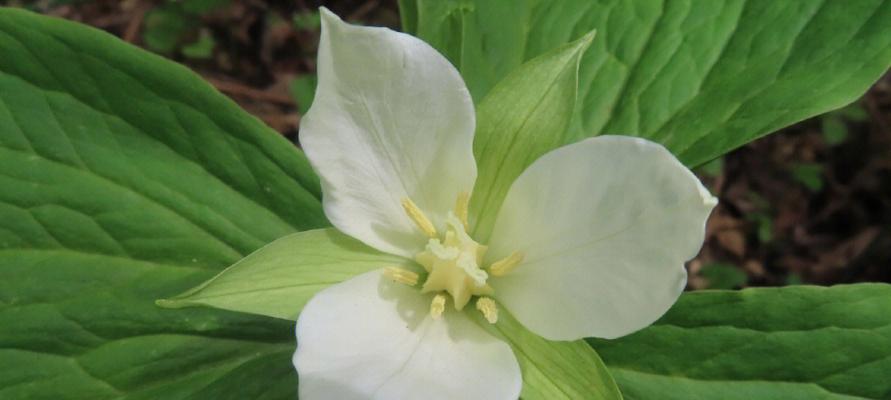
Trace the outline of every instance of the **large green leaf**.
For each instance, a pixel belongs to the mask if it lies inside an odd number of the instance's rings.
[[[476,1],[468,0],[402,0],[404,26],[442,51],[457,65],[477,100],[519,64],[597,28],[597,37],[581,62],[578,112],[569,141],[600,134],[625,134],[642,136],[664,144],[688,165],[697,165],[763,135],[800,120],[842,106],[858,98],[891,64],[891,0],[812,1],[738,0],[601,0],[564,0]]]
[[[764,400],[857,399],[891,399],[891,284],[860,284],[827,288],[802,286],[734,291],[709,291],[688,293],[656,324],[633,335],[614,341],[591,341],[609,367],[627,399],[687,400],[692,399]]]
[[[326,225],[318,199],[319,187],[303,156],[291,144],[253,118],[186,69],[128,45],[104,33],[69,22],[9,9],[0,10],[0,311],[0,398],[7,399],[245,399],[279,399],[295,397],[296,377],[288,358],[293,350],[293,323],[208,309],[166,310],[154,306],[154,300],[196,285],[261,246],[294,231]]]

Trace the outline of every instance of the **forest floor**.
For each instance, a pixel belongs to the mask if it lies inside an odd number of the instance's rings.
[[[848,107],[801,122],[747,145],[695,170],[720,201],[708,224],[706,242],[700,255],[690,263],[690,289],[774,286],[805,283],[822,285],[870,281],[891,282],[891,74],[886,74],[864,97]],[[309,1],[209,0],[101,0],[97,1],[55,0],[20,1],[0,0],[0,5],[10,5],[89,24],[186,65],[281,134],[295,141],[301,113],[308,108],[314,83],[315,55],[319,32],[318,3]],[[335,0],[325,5],[350,22],[399,28],[399,15],[395,0]]]

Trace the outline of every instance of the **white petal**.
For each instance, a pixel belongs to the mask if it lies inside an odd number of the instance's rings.
[[[321,178],[325,213],[335,227],[380,251],[409,257],[422,249],[426,239],[404,212],[400,201],[408,196],[440,229],[449,209],[453,208],[459,193],[471,191],[476,178],[476,167],[472,152],[472,144],[475,121],[472,100],[457,70],[433,48],[416,38],[384,28],[363,27],[346,24],[329,11],[322,8],[322,31],[318,59],[318,86],[313,105],[301,122],[300,141],[311,163]]]
[[[660,145],[641,139],[618,136],[601,136],[554,150],[533,163],[513,184],[497,217],[487,259],[497,259],[517,250],[525,252],[525,261],[506,276],[490,279],[496,297],[527,328],[550,340],[572,340],[584,337],[616,338],[647,326],[667,311],[683,290],[686,280],[685,262],[697,254],[703,242],[705,221],[717,202],[690,171]]]
[[[307,304],[299,318],[297,328],[298,347],[293,360],[299,374],[299,396],[301,400],[328,399],[518,399],[523,379],[517,361],[508,345],[492,336],[462,313],[450,309],[440,319],[434,320],[429,315],[430,296],[421,295],[416,289],[381,278],[380,271],[373,271],[333,286],[319,293]]]

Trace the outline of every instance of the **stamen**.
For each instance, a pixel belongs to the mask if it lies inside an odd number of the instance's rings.
[[[430,310],[431,315],[435,320],[441,317],[445,309],[445,303],[446,299],[445,295],[441,294],[437,294],[433,299],[431,303]]]
[[[396,282],[410,286],[415,286],[418,282],[420,276],[416,273],[411,271],[396,267],[386,267],[383,272],[384,276]]]
[[[490,275],[495,276],[503,276],[507,274],[517,267],[524,259],[524,253],[516,251],[509,256],[501,260],[494,262],[489,268]]]
[[[410,198],[402,198],[401,203],[406,213],[418,227],[423,232],[429,237],[433,238],[437,237],[436,230],[432,223]]]
[[[482,297],[477,300],[476,304],[476,308],[481,312],[487,321],[491,324],[495,324],[498,319],[498,309],[497,305],[493,299],[486,297]]]
[[[462,223],[465,230],[469,230],[468,223],[468,217],[469,197],[470,199],[469,193],[465,192],[461,192],[458,196],[455,207],[455,213],[457,217]]]

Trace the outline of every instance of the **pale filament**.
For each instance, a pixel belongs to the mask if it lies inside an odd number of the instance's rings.
[[[419,275],[415,272],[396,267],[386,267],[384,270],[384,276],[392,280],[392,281],[410,286],[414,286],[418,283]]]
[[[437,237],[437,233],[433,224],[411,199],[407,198],[402,198],[401,203],[406,213],[424,234],[431,238]]]
[[[498,277],[506,275],[517,267],[524,259],[524,253],[516,251],[510,255],[502,259],[491,264],[489,271],[490,275]]]

